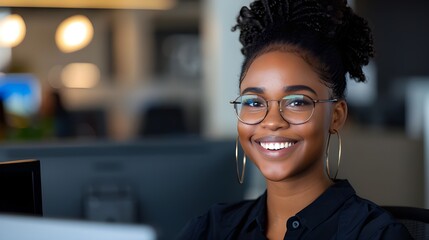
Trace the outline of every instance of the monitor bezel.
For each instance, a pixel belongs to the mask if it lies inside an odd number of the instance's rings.
[[[0,173],[5,172],[11,173],[12,172],[28,172],[32,174],[32,180],[33,208],[33,213],[16,213],[19,214],[28,215],[43,216],[42,192],[41,181],[41,173],[40,160],[34,159],[25,159],[23,160],[0,161]]]

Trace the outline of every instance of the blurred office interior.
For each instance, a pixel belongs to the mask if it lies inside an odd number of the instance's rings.
[[[36,6],[39,0],[27,1],[2,1],[0,8],[0,38],[6,38],[0,41],[0,91],[2,99],[0,107],[0,135],[3,152],[1,161],[11,157],[38,157],[38,155],[7,155],[10,149],[28,148],[37,152],[34,146],[60,149],[68,145],[99,149],[100,156],[105,156],[101,147],[134,146],[149,139],[202,139],[206,141],[226,141],[231,143],[231,159],[233,163],[236,132],[236,119],[229,101],[238,95],[238,78],[242,60],[237,32],[230,32],[241,5],[248,4],[251,0],[203,0],[105,1],[107,5],[95,6],[99,1],[62,1],[64,5],[52,0],[50,6]],[[342,132],[342,160],[339,178],[349,178],[359,194],[383,205],[429,207],[429,70],[427,58],[429,54],[429,14],[429,2],[424,0],[396,1],[349,0],[349,4],[360,14],[368,19],[374,33],[376,57],[365,69],[368,80],[366,84],[350,84],[348,92],[349,117],[345,128]],[[63,36],[75,37],[69,47],[63,45],[69,40],[61,37],[61,26],[74,19],[80,20],[87,37],[80,46],[72,45],[74,40],[78,41],[81,33],[63,31]],[[247,174],[250,183],[244,197],[255,197],[264,189],[256,170],[252,169]],[[8,33],[5,22],[10,16],[24,27],[19,38],[18,24]],[[17,33],[15,43],[7,42],[7,38]],[[128,153],[124,149],[121,158],[126,159]],[[20,6],[18,2],[28,2]],[[86,158],[81,153],[78,158]]]

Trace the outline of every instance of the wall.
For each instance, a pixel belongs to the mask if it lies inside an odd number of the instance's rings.
[[[402,129],[391,129],[388,131],[382,129],[361,127],[349,123],[341,133],[343,145],[343,152],[339,175],[339,178],[345,178],[349,179],[356,189],[357,193],[381,205],[391,205],[424,207],[424,169],[423,140],[410,140]],[[337,156],[336,151],[331,150],[331,161],[336,162]]]
[[[204,126],[203,131],[204,135],[215,138],[232,137],[236,137],[236,119],[233,111],[233,107],[228,102],[235,99],[239,92],[238,84],[241,65],[243,58],[240,51],[241,46],[238,40],[238,32],[230,32],[235,23],[235,19],[241,6],[251,1],[205,0],[204,5],[202,22],[204,50],[204,92],[207,97],[203,99],[204,103],[207,107],[203,108],[204,118]]]

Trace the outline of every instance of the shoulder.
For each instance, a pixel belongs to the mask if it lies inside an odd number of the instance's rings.
[[[223,236],[228,235],[229,231],[234,230],[252,211],[252,210],[259,200],[246,200],[234,203],[227,204],[225,203],[219,203],[212,206],[209,209],[206,213],[190,220],[179,235],[178,239],[219,239]]]
[[[404,225],[399,222],[388,212],[373,202],[355,195],[354,197],[345,202],[341,216],[342,220],[340,223],[352,226],[359,230],[358,239],[393,239],[391,240],[400,239],[412,239]]]

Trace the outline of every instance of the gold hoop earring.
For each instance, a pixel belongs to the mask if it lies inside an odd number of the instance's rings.
[[[333,130],[334,134],[336,134],[337,135],[339,144],[338,149],[338,157],[337,168],[334,177],[332,177],[330,173],[329,160],[329,153],[330,141],[331,133],[329,133],[327,146],[326,153],[326,172],[329,178],[333,180],[336,180],[337,175],[339,171],[341,160],[342,146],[342,142],[341,137],[338,131],[337,130]]]
[[[239,153],[238,148],[239,137],[237,137],[236,140],[236,147],[235,151],[236,167],[238,180],[240,184],[243,184],[244,180],[245,169],[246,165],[246,157],[244,153],[242,161],[243,167],[241,173],[241,175],[239,169],[238,157]]]

